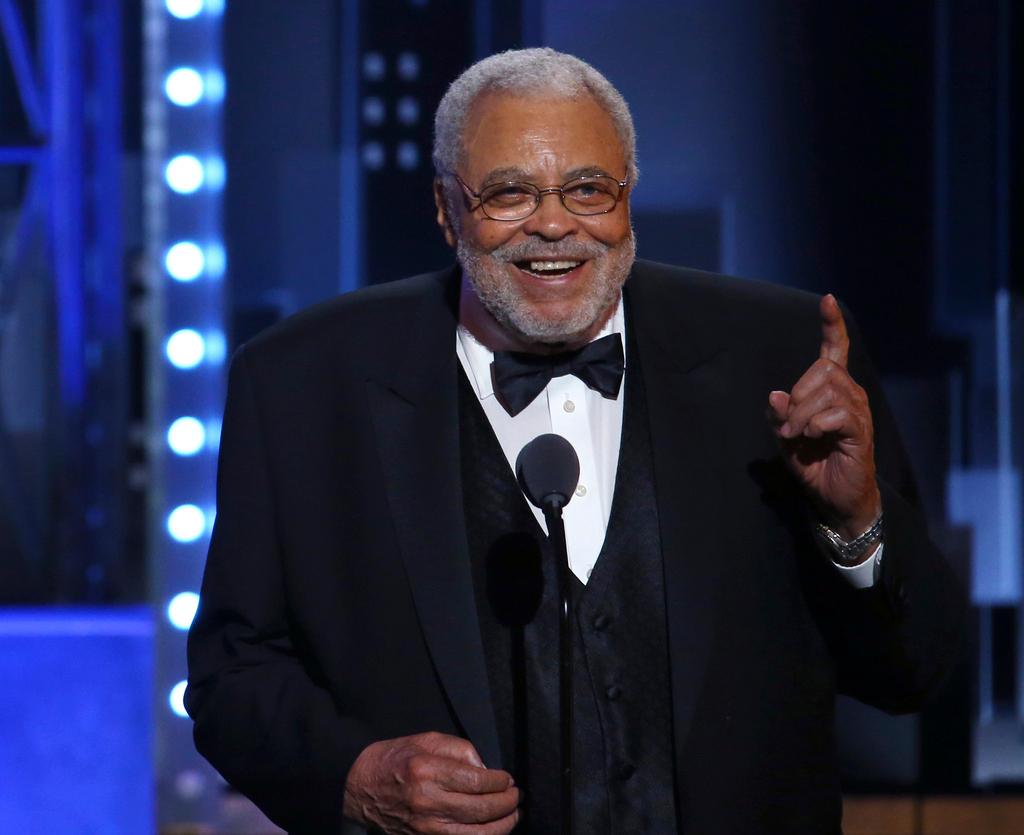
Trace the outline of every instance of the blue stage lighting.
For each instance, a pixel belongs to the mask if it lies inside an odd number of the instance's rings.
[[[366,52],[363,58],[363,71],[365,78],[369,81],[380,81],[385,77],[387,65],[383,55],[377,51]]]
[[[397,153],[397,162],[400,168],[404,170],[412,170],[416,168],[419,162],[419,150],[417,144],[411,141],[404,141],[398,144]]]
[[[206,160],[204,167],[204,181],[208,188],[215,189],[219,189],[223,186],[226,176],[226,171],[224,163],[222,159],[218,157],[211,157]]]
[[[165,179],[169,187],[174,191],[181,194],[191,194],[197,191],[203,184],[205,176],[204,166],[198,158],[190,154],[181,154],[171,159],[167,164],[165,170]]]
[[[202,99],[205,87],[204,80],[198,71],[190,67],[179,67],[168,74],[165,80],[164,90],[169,100],[177,105],[185,107],[194,105]]]
[[[211,244],[206,247],[204,255],[205,259],[205,273],[212,278],[220,277],[224,273],[226,266],[226,255],[223,246],[216,244]]]
[[[206,355],[206,340],[198,331],[191,329],[181,329],[176,331],[168,338],[165,349],[166,356],[173,365],[180,369],[193,369],[202,362]]]
[[[362,107],[364,120],[371,126],[378,126],[383,123],[386,115],[386,109],[383,101],[379,97],[371,96],[364,99]]]
[[[381,143],[374,141],[370,141],[364,144],[362,151],[362,158],[364,166],[370,170],[379,170],[383,167],[385,160],[385,152]]]
[[[212,102],[219,102],[223,99],[225,91],[225,79],[222,72],[215,69],[206,73],[204,80],[204,89],[207,99]]]
[[[206,258],[201,248],[192,241],[183,241],[175,244],[169,248],[165,256],[165,266],[170,276],[179,281],[192,281],[201,275],[205,266]]]
[[[171,709],[176,715],[183,718],[187,718],[188,714],[184,706],[184,696],[187,685],[187,681],[183,680],[177,683],[171,688],[168,698],[168,702]]]
[[[206,517],[201,508],[192,504],[183,504],[171,511],[167,518],[167,529],[170,536],[178,542],[187,543],[197,541],[206,532]]]
[[[414,98],[410,96],[404,96],[397,102],[397,116],[399,121],[405,125],[413,125],[418,121],[420,110],[418,101]]]
[[[202,11],[204,4],[203,0],[166,0],[165,4],[169,13],[175,17],[181,19],[189,19],[195,17]]]
[[[397,71],[400,78],[405,81],[414,81],[419,77],[420,71],[420,60],[418,55],[413,52],[403,52],[398,56],[397,67]]]
[[[172,451],[181,456],[193,456],[203,449],[206,441],[206,433],[203,424],[197,419],[193,417],[182,417],[175,420],[168,429],[167,440]]]
[[[189,629],[193,621],[199,605],[199,595],[194,592],[187,591],[176,594],[169,602],[166,611],[168,619],[173,626],[181,631]]]

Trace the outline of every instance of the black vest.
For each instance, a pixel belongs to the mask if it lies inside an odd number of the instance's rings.
[[[674,764],[663,573],[652,472],[646,402],[635,346],[630,344],[621,447],[609,524],[601,554],[586,585],[575,581],[576,616],[574,692],[575,727],[574,770],[577,833],[666,833],[677,831],[673,781]],[[538,834],[559,832],[558,589],[551,545],[532,514],[468,380],[460,374],[460,426],[464,502],[474,581],[491,691],[504,760],[524,795],[523,831]]]

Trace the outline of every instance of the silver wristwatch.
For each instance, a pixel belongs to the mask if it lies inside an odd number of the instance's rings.
[[[877,518],[866,531],[848,542],[832,529],[821,523],[816,524],[815,531],[820,540],[835,554],[836,561],[842,564],[855,564],[866,554],[881,542],[883,538],[883,514],[879,514]]]

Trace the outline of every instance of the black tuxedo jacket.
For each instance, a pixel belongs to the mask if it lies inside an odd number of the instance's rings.
[[[275,821],[292,832],[338,832],[346,771],[371,741],[433,730],[468,737],[489,766],[502,766],[470,573],[460,478],[455,340],[459,274],[453,269],[348,294],[289,319],[240,349],[233,360],[220,452],[218,511],[196,619],[189,638],[190,683],[186,700],[199,750]],[[838,690],[890,711],[915,710],[952,662],[963,610],[960,592],[915,511],[911,478],[882,393],[855,339],[849,367],[872,401],[886,527],[882,579],[873,589],[853,590],[812,543],[806,505],[785,471],[765,416],[768,391],[789,388],[818,356],[820,329],[816,296],[770,285],[638,261],[623,292],[645,375],[664,568],[671,674],[677,803],[683,831],[699,833],[838,832],[841,810],[833,732],[834,697]]]

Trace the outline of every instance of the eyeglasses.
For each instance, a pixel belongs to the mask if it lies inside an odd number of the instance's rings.
[[[517,221],[527,218],[536,211],[543,195],[558,193],[564,207],[573,214],[585,216],[604,214],[612,211],[620,200],[629,178],[619,181],[608,175],[586,176],[571,179],[561,186],[542,189],[531,183],[508,181],[496,183],[486,186],[479,192],[474,191],[453,171],[453,176],[467,193],[478,201],[485,216],[496,221]]]

